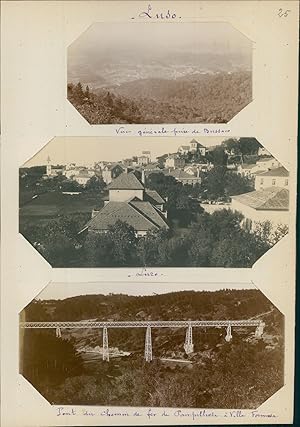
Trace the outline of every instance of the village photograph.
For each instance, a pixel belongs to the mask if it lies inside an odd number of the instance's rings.
[[[69,45],[67,55],[67,99],[90,124],[156,124],[179,123],[227,123],[252,101],[252,42],[243,34],[228,23],[220,22],[180,23],[101,23],[93,24]]]
[[[280,311],[258,290],[251,283],[241,283],[195,284],[189,289],[187,284],[181,284],[181,292],[169,285],[168,291],[160,284],[130,286],[118,283],[112,294],[110,285],[91,283],[71,283],[50,283],[20,314],[20,373],[53,405],[96,405],[149,407],[256,409],[284,385],[284,318]]]
[[[179,138],[133,138],[57,137],[47,144],[43,149],[20,168],[19,217],[19,231],[32,246],[54,267],[250,267],[277,242],[288,233],[289,215],[289,171],[253,137],[224,138],[220,137],[203,137],[199,139]]]

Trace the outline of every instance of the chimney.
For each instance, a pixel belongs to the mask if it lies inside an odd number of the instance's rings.
[[[144,185],[145,185],[145,172],[143,167],[142,171],[141,180]]]

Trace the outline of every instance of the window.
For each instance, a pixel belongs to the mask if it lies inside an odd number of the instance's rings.
[[[275,186],[276,182],[276,179],[272,179],[272,186]]]
[[[262,178],[261,177],[260,184],[262,185],[264,183],[264,179]]]
[[[284,185],[287,186],[288,186],[288,179],[285,179],[285,181]]]

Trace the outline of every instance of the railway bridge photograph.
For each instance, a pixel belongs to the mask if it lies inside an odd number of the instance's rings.
[[[230,283],[180,285],[180,292],[175,285],[168,285],[168,293],[162,284],[144,283],[134,287],[123,284],[115,284],[113,294],[110,286],[95,282],[88,284],[73,283],[71,287],[62,283],[51,283],[20,312],[20,373],[52,404],[170,407],[203,408],[256,408],[283,386],[284,318],[280,311],[251,283]]]

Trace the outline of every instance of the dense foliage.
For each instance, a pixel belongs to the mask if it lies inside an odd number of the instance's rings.
[[[252,92],[251,73],[244,71],[239,72],[198,75],[193,75],[173,80],[155,78],[151,79],[141,79],[119,85],[111,88],[110,91],[102,89],[92,92],[87,85],[85,90],[80,82],[76,85],[68,84],[68,99],[89,123],[93,124],[126,123],[153,123],[227,123],[252,100]]]
[[[205,213],[198,214],[196,221],[192,223],[185,229],[150,231],[143,237],[137,237],[132,227],[118,220],[105,234],[91,233],[77,234],[83,227],[87,218],[85,214],[64,216],[56,220],[52,220],[44,224],[34,224],[23,223],[20,230],[23,234],[50,263],[53,267],[85,267],[89,266],[98,267],[152,266],[171,267],[249,267],[271,247],[287,233],[287,227],[278,228],[270,241],[270,229],[267,225],[257,228],[255,233],[243,229],[240,224],[242,216],[227,209],[222,209],[211,214]]]

